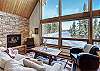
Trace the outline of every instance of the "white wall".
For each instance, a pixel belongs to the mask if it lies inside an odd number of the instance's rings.
[[[35,37],[34,38],[34,42],[36,46],[39,46],[40,44],[40,34],[41,32],[39,30],[39,34],[35,34],[34,36],[31,35],[34,34],[34,28],[39,28],[40,30],[40,3],[38,3],[35,8],[29,20],[30,24],[30,37]]]

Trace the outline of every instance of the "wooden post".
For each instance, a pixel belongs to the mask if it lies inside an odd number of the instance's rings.
[[[61,48],[62,44],[61,36],[62,34],[62,24],[61,20],[59,20],[59,35],[58,43],[58,47]],[[59,0],[59,11],[58,9],[59,15],[59,19],[60,19],[60,17],[62,14],[62,2],[61,1],[63,0]]]
[[[88,31],[88,42],[89,44],[93,44],[93,39],[92,41],[93,37],[93,33],[92,26],[93,28],[92,17],[92,0],[89,0],[89,7],[88,5],[89,9],[89,18]]]
[[[42,31],[42,26],[41,21],[39,26],[40,30],[40,45],[43,44]],[[40,9],[40,20],[42,20],[42,0],[39,0],[40,5],[39,9],[40,7],[39,11]]]

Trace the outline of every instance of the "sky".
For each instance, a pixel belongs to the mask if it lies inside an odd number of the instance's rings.
[[[62,0],[62,15],[67,15],[77,13],[83,12],[83,8],[85,2],[88,7],[88,0]],[[43,19],[46,18],[57,17],[58,15],[58,0],[47,0],[47,3],[46,4],[43,8]],[[97,10],[100,9],[100,0],[93,0],[93,10]],[[65,25],[62,26],[64,30],[65,27],[65,29],[71,27],[69,26],[73,23],[69,22],[65,22],[65,24],[68,24],[67,26]],[[70,23],[71,24],[69,24],[69,23]]]

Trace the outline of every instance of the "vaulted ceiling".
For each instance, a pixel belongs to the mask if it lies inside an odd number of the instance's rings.
[[[33,11],[38,1],[39,0],[0,0],[0,11],[6,12],[9,13],[14,14],[27,18],[29,18]]]

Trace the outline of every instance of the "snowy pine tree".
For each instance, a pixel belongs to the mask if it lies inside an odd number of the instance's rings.
[[[98,26],[97,25],[98,23],[97,18],[95,18],[93,24],[93,35],[96,39],[97,28]]]
[[[79,33],[79,36],[82,38],[86,38],[88,33],[87,31],[88,29],[88,20],[86,19],[82,19],[84,20],[80,20],[79,23],[79,31],[78,29]],[[85,12],[88,10],[87,7],[86,3],[84,3],[83,10]]]
[[[76,29],[75,20],[72,25],[71,32],[72,32],[71,35],[72,37],[76,35],[76,31],[75,27]]]
[[[84,3],[83,10],[85,12],[87,12],[88,8],[86,7],[88,7],[86,3]]]
[[[100,32],[100,22],[99,20],[98,29],[99,34]]]

